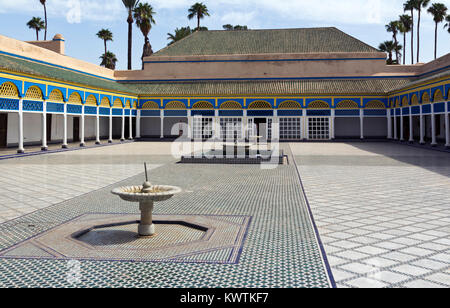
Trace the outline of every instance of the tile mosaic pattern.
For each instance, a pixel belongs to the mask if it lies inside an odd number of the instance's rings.
[[[19,258],[23,257],[61,259],[69,260],[73,259],[82,260],[151,261],[213,263],[234,264],[238,263],[251,219],[249,216],[180,215],[154,215],[154,221],[157,233],[155,237],[138,238],[137,230],[139,215],[119,214],[107,214],[97,213],[83,215],[58,226],[46,232],[1,252],[0,258]]]
[[[450,287],[450,157],[448,153],[419,149],[403,145],[387,143],[358,143],[350,144],[329,143],[325,144],[292,144],[291,148],[295,156],[308,199],[338,287]]]
[[[302,193],[296,170],[292,165],[281,166],[272,170],[263,170],[257,166],[247,165],[196,165],[176,164],[157,143],[123,145],[130,153],[126,155],[117,150],[109,153],[101,149],[94,155],[89,155],[91,162],[101,160],[112,165],[123,163],[131,164],[144,158],[150,163],[164,165],[149,172],[152,183],[170,184],[182,187],[185,192],[155,206],[155,215],[228,215],[251,216],[252,220],[237,264],[197,263],[202,260],[222,260],[227,251],[219,251],[210,255],[186,256],[183,262],[142,262],[98,260],[81,260],[81,280],[73,285],[66,279],[70,269],[66,260],[33,259],[28,257],[0,259],[0,287],[68,287],[72,286],[89,287],[249,287],[257,288],[272,287],[330,287],[330,281]],[[0,224],[0,252],[84,214],[95,213],[128,214],[137,215],[139,210],[109,193],[113,187],[140,183],[144,177],[142,173],[117,183]],[[81,168],[84,162],[74,159],[73,164],[75,168]],[[29,247],[24,247],[22,252],[36,253]]]

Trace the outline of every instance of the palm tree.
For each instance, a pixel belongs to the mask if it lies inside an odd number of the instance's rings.
[[[408,0],[404,5],[404,11],[410,11],[411,13],[412,24],[411,27],[411,64],[414,64],[414,13],[416,5],[416,3],[414,3],[418,0]]]
[[[388,65],[392,65],[393,63],[393,53],[395,50],[395,45],[394,41],[385,41],[379,45],[379,50],[383,52],[386,52],[388,55],[389,56],[387,62]]]
[[[444,28],[446,28],[450,34],[450,15],[447,15],[445,19],[446,23],[444,26]]]
[[[176,42],[190,35],[192,32],[191,28],[188,26],[189,27],[184,27],[175,29],[175,34],[168,33],[168,40],[172,40],[171,41],[168,45],[171,45]]]
[[[403,65],[407,64],[406,63],[406,34],[412,31],[413,23],[412,17],[406,14],[402,15],[400,17],[399,23],[400,22],[399,32],[403,34],[403,45],[405,48],[405,50],[403,56]]]
[[[417,33],[417,62],[420,62],[420,30],[421,14],[422,8],[425,9],[428,5],[430,1],[431,0],[415,0],[415,8],[418,12],[418,16]]]
[[[45,24],[45,33],[44,40],[47,40],[47,31],[48,25],[47,27],[48,23],[47,16],[46,4],[46,0],[40,0],[40,2],[43,6],[44,8]]]
[[[27,24],[27,25],[30,29],[34,29],[36,32],[36,36],[38,42],[39,40],[39,32],[43,29],[45,29],[45,25],[43,20],[41,18],[37,17],[33,17]]]
[[[400,64],[401,59],[402,55],[403,46],[399,44],[395,44],[394,49],[394,50],[399,56],[400,57],[396,60],[396,64]]]
[[[116,64],[118,61],[118,60],[115,54],[111,52],[107,52],[101,56],[100,59],[102,59],[102,61],[100,65],[110,69],[115,70],[116,66]]]
[[[437,50],[438,30],[438,24],[442,22],[443,22],[447,15],[447,11],[448,9],[444,4],[440,3],[434,3],[428,10],[428,12],[433,15],[433,19],[435,23],[435,48],[434,52],[435,60],[437,57]]]
[[[200,20],[204,18],[206,16],[210,16],[208,9],[203,3],[196,3],[188,10],[189,14],[188,16],[189,20],[194,19],[192,18],[197,17],[197,22],[198,20],[197,27],[197,31],[200,31]]]
[[[229,31],[233,31],[248,30],[248,26],[244,26],[238,25],[234,26],[230,24],[225,24],[227,25],[223,25],[223,29]]]
[[[98,37],[104,41],[105,53],[106,55],[107,53],[107,42],[109,41],[113,41],[113,36],[112,32],[108,29],[102,29],[96,34]]]
[[[132,68],[132,26],[134,22],[133,17],[133,12],[139,3],[140,0],[121,0],[128,11],[128,16],[127,20],[128,24],[128,70],[131,70]]]
[[[153,52],[150,44],[148,36],[153,24],[157,24],[156,23],[153,16],[156,15],[151,5],[147,3],[144,4],[140,3],[134,10],[134,17],[137,26],[141,31],[144,36],[145,40],[142,57],[142,69],[144,69],[144,57],[150,56]]]
[[[392,33],[393,34],[393,38],[395,45],[398,45],[397,35],[399,31],[400,26],[400,22],[398,21],[393,21],[389,23],[389,24],[385,26],[387,31]],[[396,50],[396,56],[397,64],[399,61],[399,54]]]

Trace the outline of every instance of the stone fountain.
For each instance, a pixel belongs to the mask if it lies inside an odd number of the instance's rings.
[[[153,223],[153,215],[154,203],[157,202],[165,201],[171,198],[176,194],[180,193],[181,191],[180,187],[161,185],[152,185],[148,179],[147,167],[145,163],[145,170],[146,182],[141,186],[134,186],[120,187],[113,190],[111,194],[118,195],[123,200],[130,202],[139,202],[139,208],[141,212],[141,219],[138,228],[138,235],[145,237],[155,235],[155,227]]]

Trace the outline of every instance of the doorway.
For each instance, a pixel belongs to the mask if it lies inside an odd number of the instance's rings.
[[[8,147],[7,146],[7,134],[8,118],[8,114],[2,113],[0,115],[0,148]]]
[[[74,117],[73,120],[73,142],[79,142],[80,140],[80,118],[78,117]]]
[[[47,135],[46,137],[48,142],[52,141],[51,140],[52,132],[52,114],[47,114],[46,117],[46,129]]]

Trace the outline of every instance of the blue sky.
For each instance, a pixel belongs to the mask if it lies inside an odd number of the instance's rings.
[[[212,29],[221,29],[225,23],[247,25],[252,29],[287,28],[334,26],[377,48],[380,42],[391,39],[391,35],[385,31],[385,24],[397,18],[403,11],[403,0],[261,0],[204,0],[211,13],[201,24]],[[109,28],[114,33],[114,42],[110,42],[108,48],[118,56],[118,69],[127,69],[127,14],[121,0],[47,0],[49,19],[49,37],[51,38],[57,33],[63,34],[66,40],[66,54],[87,61],[98,64],[100,56],[103,52],[103,42],[94,35],[102,28]],[[188,9],[196,0],[142,0],[153,6],[157,14],[155,18],[157,23],[149,35],[154,52],[168,45],[167,34],[176,28],[189,25],[193,28],[197,25],[195,20],[190,21],[186,18]],[[0,34],[22,40],[35,40],[35,32],[26,27],[26,22],[34,16],[43,17],[43,10],[39,0],[0,0]],[[433,59],[434,47],[434,23],[430,14],[424,12],[422,17],[421,36],[421,62],[427,62]],[[142,52],[143,37],[138,28],[134,26],[133,49],[133,69],[140,69],[140,56]],[[450,35],[440,24],[439,29],[439,40],[438,57],[450,52]],[[447,5],[450,9],[450,0],[437,0]],[[408,47],[406,57],[410,59]],[[410,46],[408,35],[407,46]]]

